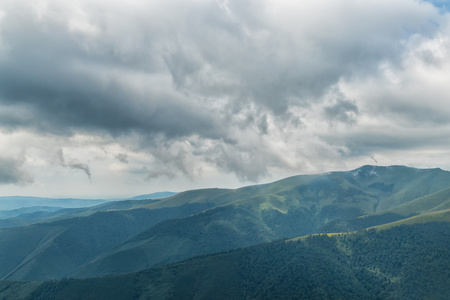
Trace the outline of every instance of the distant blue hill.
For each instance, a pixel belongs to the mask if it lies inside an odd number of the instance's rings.
[[[31,214],[37,212],[54,212],[63,208],[59,207],[45,206],[33,206],[31,207],[27,207],[19,208],[11,210],[0,210],[0,219],[12,218],[15,217],[19,216],[23,214]]]
[[[88,199],[66,198],[46,198],[42,197],[20,196],[5,196],[0,198],[0,211],[7,210],[12,210],[30,207],[44,206],[48,207],[67,208],[79,208],[95,206],[101,204],[107,203],[108,202],[122,200],[120,199]],[[136,200],[159,199],[170,197],[178,193],[164,191],[166,192],[160,192],[149,194],[136,196],[132,198],[128,198],[128,200]]]
[[[77,208],[88,207],[97,205],[109,202],[109,200],[91,199],[60,198],[43,198],[39,197],[19,196],[7,196],[5,197],[0,197],[0,210],[10,210],[22,208],[26,207],[43,206],[47,206],[63,208]]]
[[[150,194],[140,195],[129,199],[132,200],[141,200],[154,199],[158,199],[167,198],[175,195],[178,193],[165,191],[166,192],[159,192]]]

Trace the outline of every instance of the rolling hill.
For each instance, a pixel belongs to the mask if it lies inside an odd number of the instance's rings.
[[[158,192],[134,197],[128,200],[116,200],[112,201],[100,200],[89,200],[75,201],[75,199],[58,199],[27,197],[4,197],[3,201],[9,202],[13,202],[19,199],[14,205],[23,207],[10,210],[0,210],[0,228],[5,228],[30,225],[36,223],[49,222],[64,219],[78,217],[85,217],[101,211],[117,210],[122,209],[129,209],[142,206],[176,194],[171,192]],[[40,203],[51,203],[55,205],[61,204],[61,207],[51,206],[25,206]],[[23,198],[27,199],[24,203]]]
[[[236,200],[191,216],[177,220],[168,220],[144,231],[113,250],[98,257],[80,268],[74,275],[78,277],[91,277],[111,274],[135,272],[149,267],[161,265],[199,255],[229,250],[284,238],[321,232],[331,232],[352,231],[411,217],[411,210],[404,214],[380,211],[380,207],[394,208],[423,197],[424,193],[437,193],[433,199],[440,198],[429,205],[429,209],[439,206],[448,199],[435,190],[445,190],[450,183],[449,173],[441,170],[420,170],[403,167],[390,167],[384,168],[367,166],[350,172],[338,172],[320,175],[304,176],[297,176],[266,185],[246,187],[230,191],[221,191],[214,199],[220,203],[232,195]],[[348,223],[355,219],[359,222],[348,230],[335,230],[342,229],[334,224]],[[433,182],[434,187],[422,187],[428,182]],[[164,203],[154,203],[159,206]]]
[[[107,200],[93,199],[84,199],[62,198],[44,198],[40,197],[18,196],[5,196],[0,198],[0,210],[12,210],[26,207],[47,206],[66,208],[76,208],[93,206],[104,203],[108,202]]]
[[[250,186],[237,189],[210,189],[186,191],[165,199],[151,200],[132,200],[100,205],[84,211],[74,218],[71,211],[67,217],[50,222],[0,230],[0,277],[9,280],[43,280],[67,277],[91,277],[134,272],[183,260],[196,256],[226,251],[277,240],[316,233],[351,231],[393,222],[447,207],[450,184],[450,172],[439,169],[418,169],[401,166],[380,167],[374,166],[364,166],[353,171],[295,176],[267,184]]]
[[[182,217],[207,208],[209,204],[186,204],[179,206],[151,210],[142,208],[130,209],[110,209],[106,211],[99,211],[86,217],[73,217],[56,221],[21,227],[8,228],[0,230],[0,278],[5,279],[36,280],[54,279],[70,276],[81,265],[124,242],[135,234],[166,219]],[[132,205],[134,201],[126,202],[120,205]],[[143,206],[148,202],[143,201]]]

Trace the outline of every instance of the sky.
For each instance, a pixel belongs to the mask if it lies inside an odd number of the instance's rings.
[[[168,190],[177,192],[190,189],[214,187],[234,188],[251,184],[268,182],[294,175],[353,169],[363,165],[404,165],[413,167],[450,169],[450,17],[448,1],[392,0],[322,0],[318,1],[272,0],[70,0],[1,0],[0,5],[0,196],[23,195],[48,197],[117,198]]]

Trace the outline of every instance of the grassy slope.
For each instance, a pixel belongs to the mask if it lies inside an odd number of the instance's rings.
[[[338,232],[353,231],[375,226],[381,224],[389,223],[411,217],[415,215],[444,210],[450,208],[450,188],[445,188],[441,190],[405,203],[387,210],[368,214],[345,220],[337,220],[323,226],[320,231],[325,232]]]
[[[374,229],[379,230],[384,230],[403,225],[408,225],[421,224],[433,222],[450,222],[450,209],[439,211],[435,211],[407,218],[397,221],[375,226],[364,229],[367,230]],[[325,233],[321,233],[310,235],[296,237],[286,241],[292,241],[294,242],[300,240],[304,240],[311,236],[316,236],[325,234],[330,237],[332,236],[336,236],[356,233],[358,231],[354,231],[350,232],[341,232]]]
[[[422,197],[421,197],[409,202],[404,204],[385,211],[387,213],[395,213],[407,216],[414,214],[420,214],[429,212],[442,210],[450,208],[450,188],[447,188]]]
[[[402,220],[372,227],[378,230],[385,230],[394,227],[402,225],[408,225],[424,223],[433,222],[450,222],[450,209],[439,211],[435,211],[408,218]]]

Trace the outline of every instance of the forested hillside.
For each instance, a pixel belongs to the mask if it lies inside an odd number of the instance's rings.
[[[250,186],[237,189],[209,189],[186,191],[165,199],[120,201],[88,208],[43,213],[43,218],[34,225],[0,229],[0,278],[7,280],[29,280],[38,281],[68,277],[82,278],[134,272],[175,262],[201,255],[206,255],[298,236],[327,232],[348,232],[428,214],[449,207],[450,185],[450,172],[439,169],[418,169],[399,166],[384,167],[364,166],[353,171],[295,176],[267,184]]]
[[[219,254],[200,257],[154,269],[125,275],[88,279],[68,279],[39,283],[2,282],[0,297],[23,299],[409,299],[447,299],[450,292],[450,222],[432,222],[424,224],[405,225],[381,231],[371,230],[356,233],[330,236],[324,235],[317,235],[293,241],[278,241]]]

